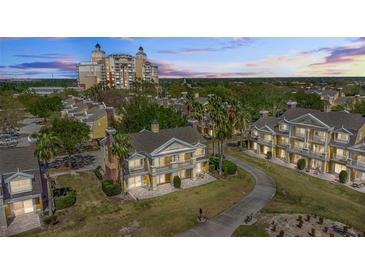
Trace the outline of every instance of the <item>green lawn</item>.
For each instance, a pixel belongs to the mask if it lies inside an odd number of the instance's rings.
[[[241,225],[236,229],[232,235],[234,237],[268,237],[268,235],[266,231],[265,230],[265,225]]]
[[[208,216],[213,217],[241,199],[253,189],[255,183],[253,177],[240,169],[236,175],[223,180],[218,180],[208,184],[176,192],[159,197],[126,204],[121,204],[106,198],[100,189],[99,184],[92,173],[82,173],[78,176],[67,175],[58,177],[57,183],[62,186],[71,187],[76,190],[77,196],[76,204],[71,208],[58,212],[60,223],[46,230],[39,230],[23,233],[22,236],[117,236],[119,231],[122,226],[137,220],[140,225],[140,229],[134,232],[132,236],[173,236],[188,229],[197,224],[196,216],[200,207],[208,211]]]
[[[365,231],[365,194],[355,191],[344,186],[334,184],[297,171],[292,169],[280,166],[263,159],[259,159],[231,149],[226,149],[229,153],[264,171],[276,181],[277,185],[277,192],[273,200],[263,211],[269,213],[299,213],[314,214],[342,222],[353,226],[358,229]]]

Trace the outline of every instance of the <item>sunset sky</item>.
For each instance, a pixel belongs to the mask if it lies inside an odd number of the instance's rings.
[[[97,42],[101,44],[102,48],[107,54],[120,53],[135,54],[139,46],[143,46],[149,60],[158,64],[161,78],[222,77],[287,77],[310,76],[365,76],[365,38],[106,38],[0,38],[0,78],[64,78],[76,78],[76,62],[90,60],[90,54]]]

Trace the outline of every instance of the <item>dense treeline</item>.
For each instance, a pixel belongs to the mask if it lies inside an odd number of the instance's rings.
[[[30,87],[44,87],[48,86],[57,87],[73,87],[77,86],[77,80],[73,79],[36,79],[38,80],[10,81],[1,81],[0,84],[0,92],[4,91],[21,92],[25,91]]]
[[[122,117],[121,121],[114,121],[114,127],[118,129],[119,132],[129,133],[132,132],[137,132],[143,129],[150,129],[151,124],[154,120],[158,121],[161,129],[166,128],[185,126],[187,125],[187,120],[181,112],[177,112],[170,108],[165,108],[161,106],[145,97],[137,97],[130,102],[122,104],[119,108]]]

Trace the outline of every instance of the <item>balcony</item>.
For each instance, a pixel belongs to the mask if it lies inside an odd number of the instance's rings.
[[[277,145],[284,146],[288,146],[289,144],[288,139],[287,141],[281,140],[280,139],[277,141]]]
[[[351,164],[350,165],[355,168],[361,169],[361,170],[365,171],[365,161],[363,160],[352,160]]]
[[[172,162],[168,164],[166,164],[162,166],[151,166],[151,172],[154,173],[180,169],[192,167],[193,166],[195,161],[194,159],[192,159],[182,162]]]
[[[321,143],[325,143],[326,138],[321,136],[315,136],[315,135],[311,137],[310,141],[318,142]]]
[[[333,157],[333,159],[338,161],[345,162],[348,160],[348,156],[346,155],[342,155],[334,154]]]
[[[308,148],[304,148],[296,146],[292,146],[289,150],[292,152],[300,154],[308,157],[312,157],[317,158],[321,160],[325,160],[326,159],[326,155],[324,152],[317,150],[309,150]]]

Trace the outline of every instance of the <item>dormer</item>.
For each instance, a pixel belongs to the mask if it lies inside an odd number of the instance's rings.
[[[334,131],[334,142],[343,143],[349,143],[350,137],[352,134],[352,133],[343,127]]]
[[[34,179],[34,176],[30,174],[19,172],[18,172],[5,179],[5,183],[7,184],[8,188],[10,194],[13,195],[26,192],[29,192],[33,190],[33,185],[32,183]]]
[[[289,130],[289,125],[285,122],[280,122],[279,125],[279,131],[282,132],[288,132]]]

